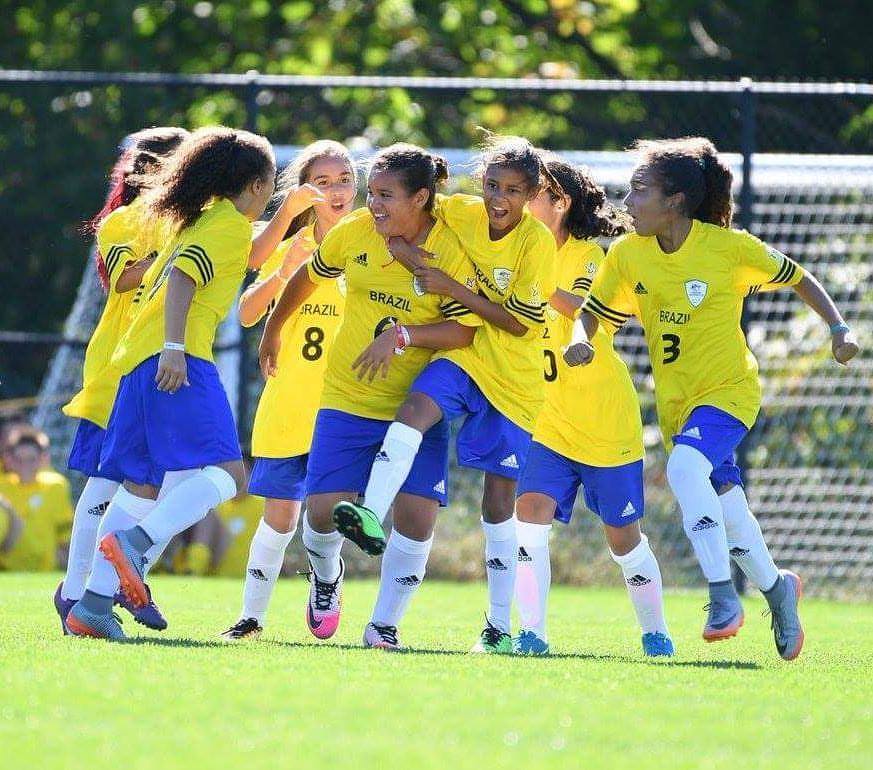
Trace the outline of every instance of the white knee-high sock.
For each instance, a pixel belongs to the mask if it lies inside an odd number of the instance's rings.
[[[66,572],[61,591],[62,598],[77,600],[82,597],[93,560],[99,526],[113,496],[119,487],[117,482],[98,477],[89,477],[76,504],[72,528]]]
[[[294,529],[286,533],[281,533],[275,530],[262,518],[259,523],[251,542],[246,570],[241,618],[255,618],[259,625],[263,626],[270,599],[282,567],[285,552],[295,533]]]
[[[433,541],[432,537],[425,541],[417,541],[393,531],[390,536],[386,549],[382,558],[380,588],[371,621],[380,625],[398,626],[403,617],[412,598],[420,586],[425,576],[427,562]]]
[[[680,505],[682,512],[684,529],[692,544],[695,554],[707,581],[711,583],[731,580],[730,559],[724,525],[724,518],[718,497],[709,479],[713,467],[703,454],[689,446],[680,444],[674,447],[667,462],[666,473],[669,484]]]
[[[531,630],[540,638],[547,642],[547,608],[551,579],[549,540],[551,525],[517,521],[518,558],[515,591],[516,604],[519,611],[522,630]]]
[[[340,553],[345,539],[337,530],[327,533],[321,533],[316,531],[311,527],[308,516],[304,513],[303,520],[303,530],[302,541],[308,553],[311,566],[313,571],[320,581],[330,583],[336,581],[340,574]]]
[[[643,633],[658,632],[669,635],[664,615],[662,580],[658,562],[649,545],[648,539],[643,533],[640,543],[628,553],[620,556],[610,551],[612,558],[621,568],[630,598],[635,610],[641,629]]]
[[[138,524],[155,545],[168,541],[175,535],[185,530],[205,517],[209,510],[234,497],[237,492],[236,482],[228,472],[217,466],[207,466],[175,486],[161,499],[150,513]]]
[[[166,471],[158,495],[157,502],[162,501],[172,489],[182,482],[198,473],[200,469],[195,469],[197,468],[178,471]],[[157,542],[155,542],[153,546],[148,549],[144,555],[145,559],[144,573],[146,577],[155,564],[157,564],[172,538]]]
[[[112,499],[103,517],[97,536],[99,540],[107,534],[133,527],[157,505],[155,500],[137,497],[120,486]],[[90,574],[86,586],[87,590],[102,596],[111,597],[118,593],[119,583],[116,571],[99,550],[95,548]]]
[[[400,422],[392,422],[387,431],[380,450],[374,461],[364,496],[364,505],[375,513],[383,522],[390,507],[409,473],[423,438],[423,434],[417,430]]]
[[[762,591],[766,591],[773,587],[779,576],[778,570],[766,544],[758,521],[750,510],[745,492],[741,486],[735,486],[719,497],[723,512],[729,550],[731,556],[752,583]]]
[[[485,559],[489,593],[489,621],[500,630],[510,634],[511,626],[511,606],[514,589],[517,565],[517,551],[516,520],[514,516],[506,521],[495,524],[482,521],[482,526],[485,537]]]

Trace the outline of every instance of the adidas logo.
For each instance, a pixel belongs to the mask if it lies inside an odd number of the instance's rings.
[[[486,560],[486,567],[489,569],[504,571],[508,569],[507,565],[506,565],[498,558],[495,558]]]
[[[445,480],[441,480],[433,486],[433,491],[442,494],[446,494],[446,489]]]
[[[702,439],[702,437],[699,428],[695,426],[685,431],[680,435],[700,440]]]
[[[375,457],[373,461],[384,462],[389,462],[390,458],[384,450],[380,450]]]
[[[99,504],[87,510],[89,515],[98,516],[98,517],[103,515],[109,506],[109,502],[107,501]]]
[[[749,549],[745,549],[740,547],[735,547],[730,549],[730,555],[733,557],[743,557],[749,553]]]
[[[531,562],[533,558],[529,555],[524,547],[519,547],[518,552],[518,562]]]
[[[634,587],[639,587],[643,586],[652,582],[650,578],[637,574],[630,578],[626,579],[627,584]]]
[[[408,576],[395,578],[395,582],[396,582],[402,585],[413,587],[417,585],[421,582],[419,578],[415,575],[410,575]]]
[[[707,516],[703,516],[692,528],[692,531],[700,531],[711,528],[717,527],[718,523]]]
[[[363,253],[354,257],[354,262],[362,266],[367,267],[368,263],[367,253]]]
[[[250,568],[252,569],[248,569],[248,573],[253,577],[258,580],[266,582],[267,578],[263,571],[259,569],[255,568]]]
[[[628,517],[633,515],[637,512],[635,508],[630,501],[629,501],[625,507],[620,514],[620,517]]]
[[[514,469],[519,469],[519,465],[515,454],[511,454],[500,462],[501,466]]]
[[[643,295],[648,294],[648,292],[641,282],[638,282],[634,289],[634,293],[638,295]]]

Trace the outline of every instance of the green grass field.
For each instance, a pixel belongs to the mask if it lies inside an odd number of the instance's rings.
[[[669,593],[667,608],[678,655],[672,661],[645,661],[624,591],[559,587],[553,592],[551,640],[554,654],[549,660],[465,655],[481,625],[484,585],[425,583],[401,634],[413,651],[399,655],[358,648],[375,590],[374,582],[347,582],[341,631],[328,643],[315,642],[304,626],[305,581],[280,582],[266,633],[258,643],[230,646],[217,642],[214,635],[236,619],[241,584],[234,581],[158,577],[151,583],[172,625],[163,635],[146,631],[126,618],[125,629],[138,638],[128,645],[62,637],[50,598],[59,576],[0,574],[0,764],[4,768],[338,768],[701,768],[870,768],[873,755],[873,605],[804,601],[807,646],[800,659],[788,665],[776,657],[760,598],[746,599],[746,625],[738,639],[711,646],[700,641],[703,593]]]

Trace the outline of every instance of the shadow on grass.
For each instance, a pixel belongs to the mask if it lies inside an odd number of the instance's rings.
[[[189,648],[224,648],[234,646],[221,641],[201,640],[186,638],[154,637],[140,636],[138,637],[130,637],[117,643],[128,645],[146,645]]]

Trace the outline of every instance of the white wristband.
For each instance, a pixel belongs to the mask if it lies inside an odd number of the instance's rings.
[[[176,351],[185,352],[185,347],[184,343],[170,342],[165,342],[163,346],[163,350],[172,350]]]

